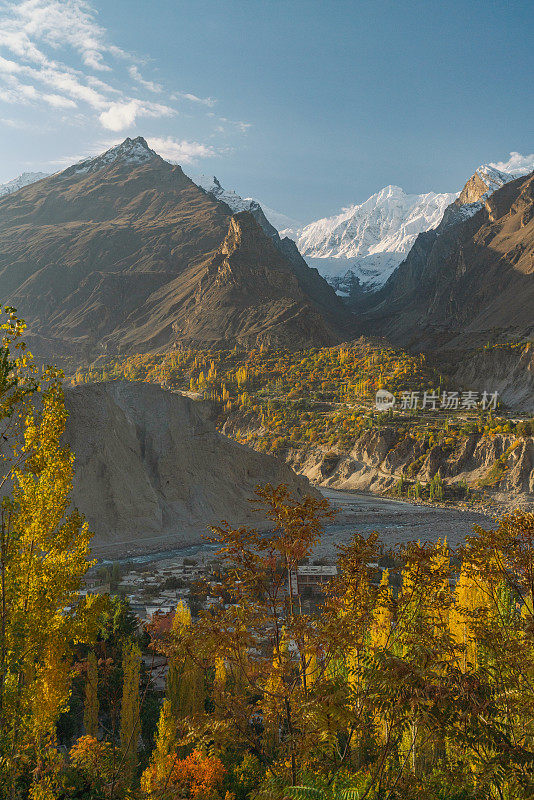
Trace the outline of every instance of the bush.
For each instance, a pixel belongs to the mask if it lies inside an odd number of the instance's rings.
[[[525,437],[530,436],[534,436],[534,418],[532,419],[519,422],[516,424],[515,431],[517,435]]]

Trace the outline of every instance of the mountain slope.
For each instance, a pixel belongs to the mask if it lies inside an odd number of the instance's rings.
[[[396,343],[420,349],[475,347],[488,342],[528,340],[534,331],[534,173],[505,183],[494,193],[483,192],[483,187],[470,185],[464,193],[480,206],[471,217],[462,213],[465,207],[454,203],[438,228],[420,235],[409,254],[384,287],[375,297],[366,315],[365,328],[388,336]]]
[[[283,463],[270,456],[258,453],[219,434],[210,420],[208,406],[149,384],[116,381],[82,386],[67,390],[65,398],[69,415],[64,436],[75,454],[74,504],[85,514],[94,533],[93,551],[102,554],[135,552],[175,547],[200,542],[211,525],[225,519],[234,525],[266,523],[256,514],[250,501],[256,484],[286,484],[299,496],[317,493],[304,478],[298,477]]]
[[[165,162],[140,138],[126,141],[95,159],[90,159],[0,199],[0,297],[16,307],[29,324],[32,346],[40,356],[74,355],[79,359],[91,359],[100,353],[146,351],[190,343],[247,343],[263,340],[270,324],[277,330],[267,337],[272,341],[292,342],[295,348],[343,339],[342,323],[349,320],[329,286],[303,263],[296,265],[274,247],[271,240],[246,211],[237,225],[245,231],[234,241],[234,249],[246,252],[257,283],[252,287],[245,262],[240,264],[239,280],[234,280],[232,293],[221,279],[212,285],[224,256],[225,240],[235,226],[230,208],[197,187],[178,167]]]

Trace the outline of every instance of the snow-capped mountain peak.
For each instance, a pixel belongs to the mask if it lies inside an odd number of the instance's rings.
[[[482,208],[487,197],[506,183],[534,170],[534,157],[531,164],[526,161],[520,167],[508,172],[491,163],[480,165],[461,192],[445,193],[430,192],[416,195],[408,195],[398,186],[388,185],[363,202],[343,209],[336,215],[315,221],[294,232],[300,251],[310,265],[316,267],[341,295],[349,295],[354,289],[374,291],[383,285],[395,269],[404,259],[419,234],[437,227],[442,219],[446,208],[456,200],[456,219],[470,217]]]
[[[362,203],[345,208],[339,214],[313,222],[298,231],[298,244],[302,254],[315,258],[343,257],[348,258],[364,258],[369,255],[384,252],[407,252],[419,232],[436,226],[440,221],[445,209],[456,197],[457,193],[438,193],[431,192],[419,195],[408,195],[398,186],[390,185],[383,188]]]
[[[534,156],[530,163],[526,159],[521,167],[517,167],[510,171],[505,171],[490,163],[479,166],[466,183],[458,198],[459,212],[462,218],[471,217],[483,207],[486,200],[491,194],[505,184],[534,170]]]
[[[194,183],[208,193],[217,199],[227,204],[234,213],[246,210],[251,210],[254,206],[258,207],[260,204],[251,198],[243,198],[234,191],[224,189],[218,179],[214,176],[209,176],[203,174],[199,175],[192,175],[190,176]]]
[[[271,225],[278,231],[286,235],[291,237],[293,231],[301,227],[302,223],[269,207],[253,198],[249,197],[244,198],[232,190],[228,190],[223,188],[219,180],[214,176],[201,175],[190,174],[189,177],[202,189],[217,199],[226,203],[234,213],[245,210],[250,211],[256,211],[261,210]]]
[[[157,153],[150,148],[143,137],[137,137],[134,139],[127,137],[123,142],[109,149],[102,154],[90,159],[86,159],[68,168],[65,172],[68,173],[83,174],[91,172],[95,172],[111,164],[118,162],[135,166],[149,161],[154,158],[158,158]]]
[[[36,182],[48,176],[48,173],[40,172],[25,172],[17,177],[5,183],[0,185],[0,196],[11,194],[26,186]]]
[[[83,174],[97,171],[102,168],[118,161],[128,164],[135,165],[145,163],[159,156],[148,145],[144,137],[128,138],[121,143],[109,149],[96,157],[85,159],[67,168],[64,173],[71,174]],[[16,178],[0,186],[0,196],[15,192],[50,175],[50,173],[38,172],[25,172]]]
[[[510,180],[516,177],[516,175],[511,173],[507,173],[497,169],[489,164],[484,164],[479,167],[476,172],[486,185],[491,193],[496,190]]]
[[[446,207],[457,197],[457,193],[440,193],[408,194],[399,186],[389,184],[361,203],[349,206],[336,215],[315,221],[297,231],[297,243],[300,251],[311,266],[315,266],[341,294],[349,294],[351,289],[356,285],[368,290],[375,290],[381,286],[406,255],[418,234],[437,226],[441,220]]]

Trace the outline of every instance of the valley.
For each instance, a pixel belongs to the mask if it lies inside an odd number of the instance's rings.
[[[178,602],[187,602],[194,607],[200,602],[195,598],[195,585],[201,580],[206,580],[220,563],[215,544],[205,541],[210,531],[199,525],[196,531],[188,530],[190,545],[167,551],[157,539],[147,539],[133,547],[133,542],[103,544],[99,542],[93,548],[93,556],[99,560],[88,574],[84,590],[92,594],[105,591],[115,591],[128,600],[130,606],[139,618],[149,621],[154,614],[166,615],[172,612]],[[312,566],[335,568],[338,558],[340,545],[351,540],[355,532],[363,536],[378,533],[382,555],[386,558],[410,542],[416,541],[433,543],[446,542],[452,549],[461,546],[466,536],[472,535],[474,525],[493,527],[493,517],[480,511],[445,508],[432,508],[417,503],[390,499],[362,492],[336,490],[323,487],[319,489],[336,513],[334,520],[326,525],[319,541],[310,552],[308,560]]]
[[[52,359],[66,370],[71,419],[65,433],[77,456],[75,499],[96,532],[95,552],[139,552],[196,542],[200,531],[216,518],[248,519],[245,498],[261,475],[304,488],[368,493],[395,501],[418,503],[448,523],[446,513],[493,515],[531,506],[534,489],[534,367],[532,347],[532,177],[528,165],[504,170],[485,163],[474,172],[460,192],[410,195],[391,185],[333,217],[296,227],[289,218],[223,187],[216,178],[189,177],[137,136],[53,175],[26,174],[7,185],[0,199],[0,293],[27,318],[26,341],[40,362]],[[216,462],[229,458],[235,443],[245,447],[235,462],[242,477],[212,483],[208,453],[177,445],[180,435],[193,442],[197,427],[206,426]],[[374,396],[381,390],[396,396],[394,408],[377,410]],[[489,395],[499,399],[488,409],[479,401]],[[464,394],[478,399],[464,406]],[[427,394],[434,402],[422,407]]]
[[[87,382],[145,381],[196,398],[222,433],[250,447],[283,460],[317,486],[340,490],[363,491],[429,502],[436,508],[443,504],[492,516],[519,506],[530,507],[534,490],[534,426],[528,402],[523,413],[494,407],[485,411],[475,401],[470,408],[462,408],[461,391],[455,408],[440,408],[441,400],[456,387],[452,379],[438,372],[431,359],[409,354],[380,342],[363,339],[349,344],[307,351],[202,351],[190,350],[158,355],[140,355],[79,370],[70,378],[73,384],[83,385]],[[395,409],[385,412],[375,409],[375,394],[381,388],[398,397]],[[421,407],[425,392],[438,398],[434,408],[402,408],[402,396],[417,397]],[[485,383],[483,388],[492,389],[494,384]],[[482,384],[477,399],[483,396]]]
[[[532,3],[489,3],[213,0],[149,3],[95,0],[1,0],[0,19],[0,800],[534,800],[534,192]]]

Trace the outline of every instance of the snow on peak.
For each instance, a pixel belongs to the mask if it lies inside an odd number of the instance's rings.
[[[489,192],[495,191],[509,181],[514,177],[511,173],[507,173],[497,169],[493,166],[489,164],[483,164],[476,171],[476,173],[482,180],[487,187]]]
[[[490,162],[487,166],[495,168],[502,172],[511,174],[518,178],[534,171],[534,153],[523,155],[516,151],[512,151],[508,160],[504,162]]]
[[[498,168],[506,165],[490,163],[484,164],[478,167],[473,175],[466,184],[460,195],[460,212],[463,218],[469,218],[483,208],[486,200],[492,193],[507,183],[518,178],[528,174],[534,170],[534,154],[530,156],[520,156],[516,163],[511,163],[508,171]]]
[[[406,255],[419,233],[436,227],[442,219],[445,209],[457,197],[459,193],[430,193],[412,195],[406,194],[403,189],[395,185],[387,185],[362,203],[349,206],[336,215],[315,221],[297,231],[297,246],[310,265],[316,267],[341,293],[346,293],[347,282],[357,283],[369,290],[375,290],[381,286]],[[345,288],[338,287],[341,278]]]
[[[136,137],[134,140],[128,137],[121,143],[111,148],[102,154],[90,159],[83,160],[68,169],[75,174],[83,174],[97,171],[116,162],[137,165],[145,163],[158,156],[152,149],[150,149],[146,141],[143,137]]]
[[[410,250],[418,234],[436,228],[439,224],[448,205],[459,197],[459,218],[470,217],[482,208],[487,197],[506,183],[534,170],[534,156],[525,156],[515,153],[508,163],[489,163],[480,165],[461,193],[430,193],[409,196],[400,187],[393,185],[386,186],[362,203],[345,208],[336,215],[315,221],[292,233],[304,258],[322,274],[341,295],[346,296],[356,287],[374,291],[382,286]]]
[[[524,156],[522,165],[518,165],[507,171],[498,168],[496,164],[489,163],[479,166],[476,171],[476,175],[480,178],[487,187],[488,191],[488,195],[495,191],[505,184],[519,177],[525,176],[534,170],[534,154],[529,158]]]
[[[243,198],[234,191],[224,189],[221,185],[218,179],[214,176],[201,175],[190,176],[194,183],[208,193],[217,199],[227,204],[234,213],[246,210],[250,210],[254,205],[258,206],[259,204],[251,198]]]
[[[387,252],[406,253],[419,233],[438,226],[446,207],[457,197],[457,193],[429,193],[417,195],[408,195],[398,186],[387,186],[360,204],[356,204],[342,210],[339,214],[313,222],[298,231],[298,245],[303,255],[318,258],[363,258],[369,255]]]
[[[219,180],[214,176],[207,176],[203,174],[197,175],[190,174],[189,176],[193,181],[198,186],[217,199],[226,203],[234,213],[246,210],[256,210],[260,208],[271,225],[279,231],[284,230],[284,235],[291,235],[292,230],[301,227],[301,223],[269,207],[250,197],[243,198],[233,190],[227,190],[223,188]]]
[[[17,177],[5,183],[0,185],[0,196],[11,194],[26,186],[36,182],[48,176],[50,174],[42,172],[25,172]]]

